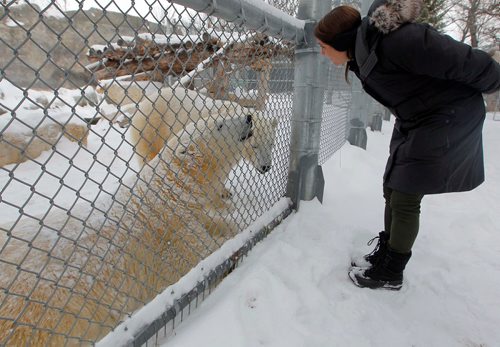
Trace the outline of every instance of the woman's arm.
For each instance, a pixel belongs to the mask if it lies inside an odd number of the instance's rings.
[[[382,43],[384,57],[397,66],[409,72],[421,75],[427,75],[438,79],[453,80],[470,86],[484,93],[496,92],[500,87],[500,65],[487,53],[459,42],[450,37],[439,33],[431,27],[420,24],[408,24],[383,38]]]

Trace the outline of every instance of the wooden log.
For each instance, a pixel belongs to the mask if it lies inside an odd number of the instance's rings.
[[[212,66],[218,63],[219,59],[224,53],[224,46],[216,52],[204,60],[199,63],[196,68],[191,71],[181,78],[174,86],[175,88],[178,84],[182,85],[187,88],[192,85],[192,81],[196,75],[199,75],[203,71]]]
[[[85,67],[88,71],[93,72],[103,68],[106,66],[107,59],[102,59],[104,60],[98,60],[87,65]]]
[[[205,67],[215,67],[222,63],[215,71],[216,79],[220,79],[218,87],[213,86],[215,94],[225,94],[225,86],[221,88],[221,84],[225,85],[229,66],[233,65],[248,66],[257,71],[266,70],[268,60],[277,55],[291,52],[291,48],[272,43],[266,35],[258,34],[248,38],[243,42],[235,42],[229,43],[222,47],[221,41],[207,33],[204,33],[201,41],[190,40],[173,43],[155,42],[151,38],[137,36],[132,39],[128,38],[118,40],[119,46],[115,44],[109,45],[102,51],[94,51],[95,55],[91,55],[87,58],[95,63],[89,65],[89,70],[94,70],[94,75],[97,80],[112,79],[125,76],[129,79],[163,81],[165,75],[173,75],[182,76],[196,69],[200,70],[200,64]],[[209,64],[205,63],[207,59],[211,60]],[[223,48],[223,54],[219,53]],[[222,69],[223,65],[227,69]]]
[[[146,71],[159,70],[166,75],[171,74],[182,75],[196,68],[198,64],[209,56],[209,52],[196,53],[189,55],[185,52],[175,54],[170,53],[158,59],[146,58],[139,60],[132,60],[121,64],[116,61],[108,61],[105,68],[95,71],[94,75],[97,80],[108,79],[128,75],[135,75]]]
[[[216,41],[212,41],[208,44],[204,43],[198,43],[194,46],[189,42],[183,45],[155,45],[150,42],[141,42],[132,47],[118,48],[108,48],[103,51],[89,50],[87,57],[90,61],[95,62],[103,59],[114,60],[141,59],[145,57],[157,57],[168,54],[175,54],[175,52],[181,50],[206,51],[210,54],[213,54],[219,47],[220,42]]]
[[[117,44],[122,47],[131,47],[135,46],[136,42],[136,37],[132,37],[127,36],[123,37],[122,37],[117,40]]]

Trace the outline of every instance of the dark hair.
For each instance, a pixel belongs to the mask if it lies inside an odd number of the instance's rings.
[[[338,42],[340,38],[345,35],[340,35],[356,29],[361,24],[361,16],[358,10],[350,6],[343,5],[335,8],[328,13],[319,21],[315,27],[314,32],[314,36],[326,44],[331,46],[337,50],[346,51],[349,59],[353,58],[352,46],[346,46],[344,42]],[[345,75],[347,80],[348,67],[346,67]]]

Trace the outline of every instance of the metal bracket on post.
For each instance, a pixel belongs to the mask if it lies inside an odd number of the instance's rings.
[[[323,197],[325,181],[321,165],[317,165],[318,161],[318,156],[305,156],[300,159],[299,169],[289,174],[287,196],[290,197],[293,203],[291,208],[298,210],[300,202],[308,194],[308,190],[312,194],[312,198],[316,197],[322,204],[323,200]],[[306,182],[312,183],[310,188],[306,187]]]
[[[365,126],[363,122],[358,118],[352,118],[349,122],[349,131],[347,139],[350,144],[361,148],[366,150],[367,144],[367,134]]]

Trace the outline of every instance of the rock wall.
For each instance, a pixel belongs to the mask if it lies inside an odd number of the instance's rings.
[[[51,17],[40,13],[40,8],[32,3],[23,5],[6,7],[0,7],[0,19],[6,10],[8,15],[0,21],[0,68],[4,73],[4,77],[15,84],[24,87],[32,87],[44,89],[52,89],[61,87],[72,88],[81,87],[92,83],[91,76],[84,67],[88,63],[86,55],[90,46],[96,44],[106,44],[117,41],[121,36],[133,36],[137,33],[149,32],[154,33],[161,33],[161,28],[157,24],[145,21],[141,18],[97,9],[72,11],[66,13],[66,18]]]

